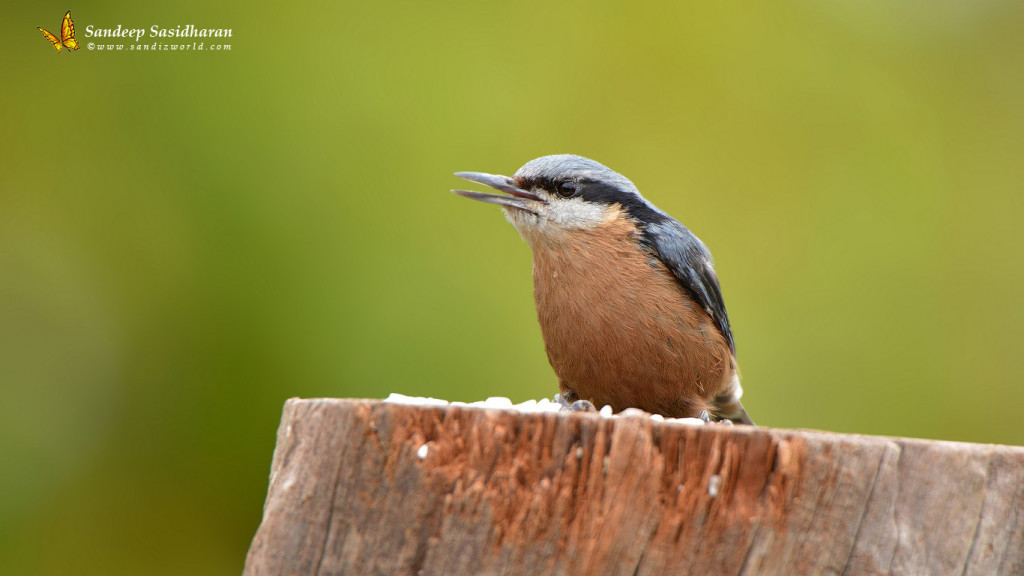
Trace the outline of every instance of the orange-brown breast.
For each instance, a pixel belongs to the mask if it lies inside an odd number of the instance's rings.
[[[570,390],[599,407],[606,404],[618,411],[632,406],[671,417],[695,416],[710,405],[710,401],[727,387],[735,367],[729,345],[707,313],[697,305],[658,259],[637,248],[637,228],[619,213],[603,225],[591,230],[577,230],[556,240],[533,241],[535,300],[549,360],[558,376],[563,392]]]

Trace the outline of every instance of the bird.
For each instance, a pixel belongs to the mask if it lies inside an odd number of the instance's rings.
[[[558,379],[559,392],[554,399],[568,408],[585,411],[608,404],[616,413],[631,407],[673,418],[698,418],[725,423],[754,424],[743,406],[735,343],[710,251],[688,228],[645,199],[629,179],[595,161],[575,154],[541,156],[524,164],[511,177],[479,172],[455,172],[455,176],[495,189],[503,194],[458,190],[451,191],[466,198],[498,205],[532,250],[535,306],[548,359]]]

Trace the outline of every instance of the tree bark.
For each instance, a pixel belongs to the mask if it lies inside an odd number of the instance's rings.
[[[720,425],[695,426],[654,420],[634,410],[612,419],[585,413],[534,413],[451,406],[418,406],[354,400],[291,400],[286,403],[277,439],[263,519],[247,556],[245,575],[431,575],[520,574],[644,575],[705,574],[1024,574],[1024,452],[1023,448]]]

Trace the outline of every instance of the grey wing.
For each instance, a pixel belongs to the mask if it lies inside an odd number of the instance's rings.
[[[644,233],[645,238],[655,251],[658,257],[704,310],[709,314],[735,354],[735,345],[717,276],[714,271],[710,252],[703,243],[684,226],[675,220],[668,220],[649,225]]]

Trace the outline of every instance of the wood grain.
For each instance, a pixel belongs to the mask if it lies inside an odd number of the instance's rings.
[[[410,406],[365,400],[288,400],[278,434],[264,516],[248,554],[244,573],[249,576],[361,574],[412,575],[531,574],[634,575],[715,574],[1024,574],[1024,452],[1022,448],[719,425],[699,426],[654,421],[634,411],[612,419],[584,413],[524,413],[464,407]]]

